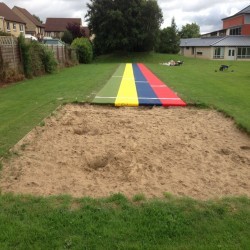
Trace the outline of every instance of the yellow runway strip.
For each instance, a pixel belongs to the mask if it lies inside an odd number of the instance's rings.
[[[131,63],[127,63],[125,69],[121,83],[117,96],[115,103],[115,106],[139,106],[138,96],[137,93],[134,76],[133,72],[133,68]]]

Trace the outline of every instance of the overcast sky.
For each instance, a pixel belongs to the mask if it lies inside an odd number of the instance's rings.
[[[222,25],[221,19],[234,14],[246,7],[250,4],[250,0],[191,0],[193,1],[185,0],[158,0],[158,3],[162,10],[164,18],[163,28],[171,25],[171,20],[174,16],[177,25],[180,30],[184,24],[195,22],[201,27],[201,33],[206,33],[223,28]],[[27,9],[32,14],[39,16],[45,23],[47,17],[79,17],[83,19],[83,24],[87,25],[84,21],[84,17],[87,11],[86,4],[90,0],[8,0],[4,1],[11,9],[14,5]]]

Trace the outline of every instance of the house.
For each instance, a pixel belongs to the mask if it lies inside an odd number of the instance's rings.
[[[240,60],[250,60],[250,4],[249,6],[240,11],[233,16],[227,17],[222,19],[223,23],[223,29],[215,31],[202,35],[201,38],[181,39],[181,43],[180,46],[182,55],[190,57],[194,57],[208,59]]]
[[[11,34],[17,37],[21,34],[19,33],[24,33],[25,35],[25,25],[26,25],[25,21],[15,14],[5,3],[1,2],[0,3],[0,31],[6,32]]]
[[[45,25],[43,24],[39,21],[25,9],[20,7],[14,6],[12,10],[14,11],[16,15],[26,22],[26,34],[29,34],[40,39],[44,36],[45,32]]]
[[[70,23],[74,24],[73,23],[78,25],[81,26],[82,24],[81,18],[48,18],[46,19],[45,28],[45,36],[47,37],[60,38],[64,35],[63,34],[67,29],[68,24]]]
[[[219,37],[205,37],[199,38],[181,39],[181,45],[180,43],[181,50],[181,54],[185,56],[198,58],[211,59],[222,59],[229,60],[250,59],[250,36],[229,36]]]

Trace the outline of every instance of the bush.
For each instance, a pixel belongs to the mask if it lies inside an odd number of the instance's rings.
[[[29,78],[40,75],[46,73],[53,73],[57,68],[57,62],[54,56],[53,51],[41,44],[36,41],[31,41],[27,42],[22,34],[18,39],[19,44],[21,52],[23,64],[23,68],[25,76]]]
[[[11,34],[6,32],[0,31],[0,36],[11,36]]]
[[[72,42],[71,47],[76,50],[77,55],[79,62],[79,63],[83,63],[87,64],[92,62],[91,61],[93,60],[93,50],[92,45],[88,39],[86,38],[77,38]]]
[[[67,44],[71,44],[73,40],[73,36],[70,31],[66,30],[63,35],[61,39],[61,40]]]
[[[55,58],[54,54],[52,50],[44,46],[42,46],[41,57],[45,72],[48,73],[52,73],[56,71],[58,63],[57,62]]]
[[[10,68],[6,69],[3,73],[4,74],[0,74],[0,82],[3,82],[5,84],[16,82],[24,80],[24,75],[19,72],[16,70]]]
[[[30,41],[29,44],[29,55],[31,60],[30,60],[32,72],[32,76],[38,76],[44,74],[45,72],[43,63],[41,59],[42,53],[42,49],[41,44],[40,44],[36,41]]]
[[[32,72],[31,59],[29,51],[30,50],[29,46],[30,47],[28,43],[27,44],[23,35],[20,35],[18,38],[18,43],[20,48],[23,65],[23,68],[25,76],[29,78],[30,77],[32,77]]]

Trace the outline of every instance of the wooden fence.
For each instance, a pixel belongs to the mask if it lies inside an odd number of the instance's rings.
[[[10,36],[0,36],[0,81],[2,80],[2,76],[7,74],[5,73],[9,71],[14,71],[18,74],[23,74],[23,67],[20,49],[18,45],[18,43],[17,38]],[[78,62],[75,50],[73,50],[69,47],[67,46],[49,45],[44,45],[53,50],[55,58],[56,58],[61,68],[62,67],[73,65],[78,63]]]
[[[21,57],[19,48],[18,43],[16,38],[9,36],[5,37],[0,37],[0,64],[1,69],[7,69],[9,68],[15,70],[20,70],[21,64]]]
[[[47,47],[53,50],[55,57],[60,65],[62,66],[66,65],[70,62],[75,63],[77,62],[77,58],[75,50],[72,49],[68,46],[50,45],[44,45]]]

